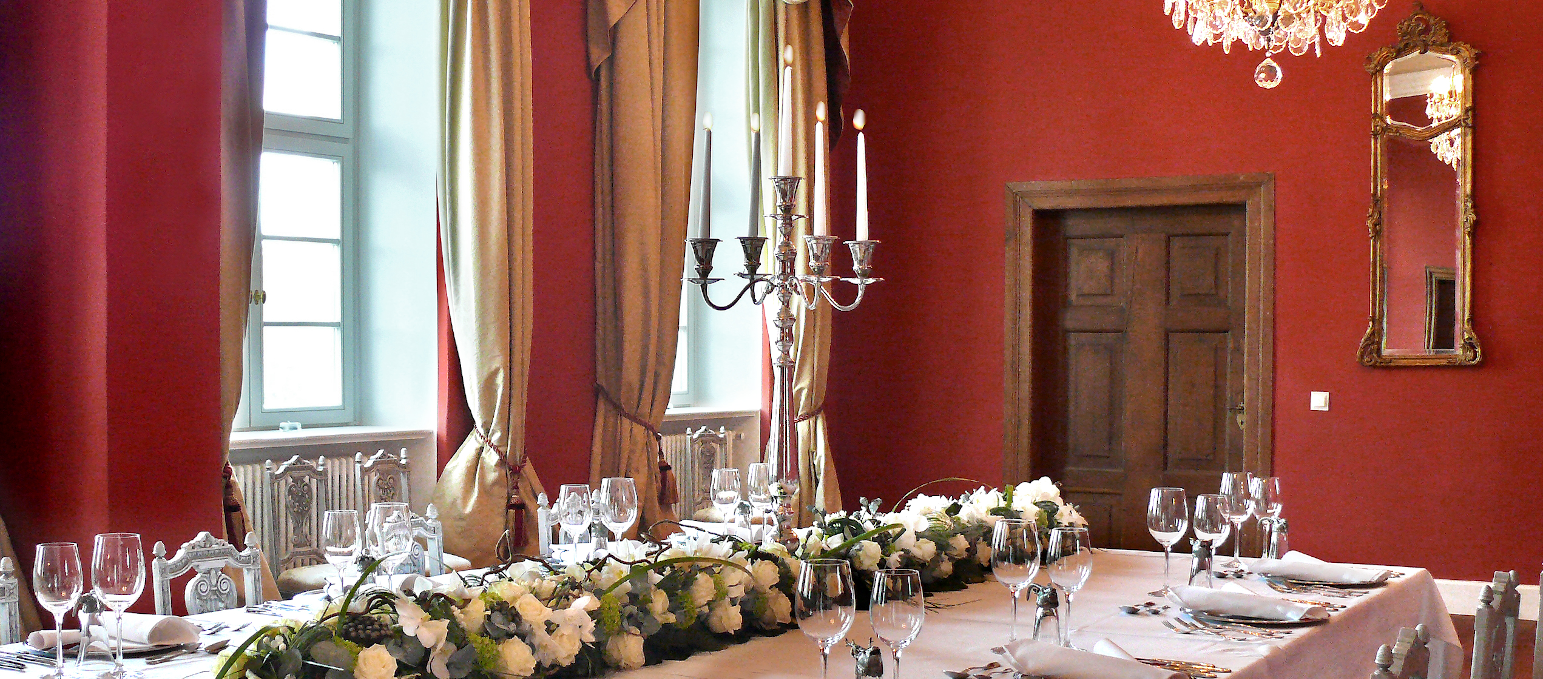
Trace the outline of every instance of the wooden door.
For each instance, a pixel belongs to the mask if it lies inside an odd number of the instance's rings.
[[[1048,332],[1036,333],[1034,386],[1036,449],[1042,452],[1039,467],[1063,483],[1063,494],[1087,516],[1096,546],[1150,549],[1156,545],[1144,526],[1149,489],[1159,486],[1185,487],[1191,496],[1217,490],[1220,472],[1243,463],[1243,434],[1229,408],[1244,402],[1244,344],[1247,219],[1244,205],[1193,205],[1189,206],[1044,211],[1035,217],[1045,221],[1035,234],[1034,316]]]

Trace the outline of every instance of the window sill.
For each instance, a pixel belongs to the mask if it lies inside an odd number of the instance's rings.
[[[685,421],[720,420],[759,417],[760,413],[759,409],[728,409],[717,407],[682,407],[667,409],[664,418],[665,423]]]
[[[433,430],[412,429],[378,426],[342,426],[338,427],[318,427],[293,431],[265,430],[232,432],[230,446],[231,450],[248,450],[305,445],[343,444],[395,440],[431,438],[434,434]]]

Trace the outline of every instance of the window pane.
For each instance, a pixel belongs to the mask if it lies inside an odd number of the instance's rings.
[[[267,35],[264,81],[264,106],[267,111],[302,116],[341,120],[342,96],[342,54],[339,40],[302,35],[269,28]]]
[[[262,243],[262,287],[267,297],[263,305],[263,322],[310,322],[341,323],[341,252],[338,244],[264,239]]]
[[[271,409],[338,407],[342,405],[342,342],[340,328],[305,326],[263,327],[263,408]]]
[[[685,393],[688,389],[689,367],[688,358],[687,333],[685,329],[680,329],[678,334],[676,360],[671,389],[672,393]]]
[[[269,25],[286,27],[292,29],[335,36],[341,36],[342,11],[341,0],[269,0],[267,4],[267,20]]]
[[[260,225],[264,236],[287,236],[336,239],[340,237],[342,180],[341,163],[338,159],[277,152],[264,151],[261,158],[259,185]]]

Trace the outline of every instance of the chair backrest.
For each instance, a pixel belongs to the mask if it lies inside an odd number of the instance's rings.
[[[443,537],[443,525],[438,519],[438,509],[430,503],[424,515],[413,514],[410,522],[414,538],[411,554],[394,572],[398,575],[411,574],[432,576],[441,575],[447,572],[444,562]]]
[[[325,509],[323,501],[326,481],[325,458],[319,456],[314,462],[303,460],[297,455],[277,466],[270,460],[264,463],[262,490],[268,514],[264,522],[262,544],[266,545],[277,572],[291,568],[322,563],[326,559],[318,537]]]
[[[239,551],[229,542],[213,537],[209,532],[200,532],[193,540],[181,546],[171,559],[166,559],[166,548],[163,542],[156,542],[151,566],[156,614],[172,616],[171,580],[191,570],[197,571],[184,590],[185,607],[190,615],[236,608],[237,600],[234,580],[222,570],[231,566],[242,570],[246,606],[263,603],[261,554],[255,533],[248,533],[245,538],[247,549]]]
[[[366,459],[361,451],[355,455],[355,475],[356,485],[360,494],[358,507],[361,513],[366,512],[372,504],[380,502],[397,502],[410,503],[409,492],[409,461],[406,448],[402,448],[398,454],[393,456],[382,450]]]
[[[690,433],[690,452],[686,469],[676,468],[677,481],[680,491],[680,505],[678,516],[685,518],[692,517],[698,510],[712,506],[711,488],[712,470],[727,466],[729,454],[729,432],[723,426],[714,431],[704,426]]]
[[[1429,642],[1428,630],[1423,623],[1413,628],[1401,628],[1394,646],[1383,645],[1379,648],[1375,661],[1377,668],[1371,675],[1371,679],[1425,679],[1429,676],[1430,654],[1427,646]]]
[[[20,623],[20,589],[12,559],[8,557],[0,557],[0,644],[9,644],[23,641]]]
[[[1476,679],[1510,679],[1514,665],[1516,629],[1520,606],[1516,572],[1496,571],[1492,585],[1487,585],[1481,592],[1479,605],[1474,621],[1475,631],[1471,678]]]

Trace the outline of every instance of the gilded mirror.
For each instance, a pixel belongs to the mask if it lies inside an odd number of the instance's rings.
[[[1372,160],[1373,180],[1368,226],[1371,243],[1371,319],[1359,351],[1359,361],[1367,366],[1476,365],[1483,357],[1473,329],[1470,305],[1471,245],[1475,217],[1472,202],[1473,71],[1478,53],[1469,45],[1451,41],[1446,23],[1416,3],[1414,13],[1398,25],[1398,42],[1370,56],[1367,67],[1373,78]]]

